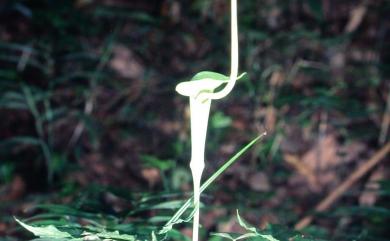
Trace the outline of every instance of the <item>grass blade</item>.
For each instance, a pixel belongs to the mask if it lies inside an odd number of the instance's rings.
[[[200,189],[200,193],[201,193],[212,183],[228,168],[240,157],[258,141],[267,134],[263,133],[257,137],[250,142],[232,157],[223,165],[209,178],[201,185]],[[159,232],[159,234],[163,234],[169,232],[167,231],[171,230],[173,225],[178,223],[187,222],[191,219],[194,212],[191,213],[190,217],[184,220],[179,218],[184,214],[184,212],[191,206],[193,198],[194,197],[190,197],[182,206],[172,217],[163,227]]]

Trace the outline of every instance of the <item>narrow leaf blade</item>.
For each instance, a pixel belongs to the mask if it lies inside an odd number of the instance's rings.
[[[47,226],[43,227],[35,227],[24,223],[16,218],[14,219],[23,227],[34,234],[36,236],[42,238],[50,238],[57,239],[68,238],[72,238],[72,237],[69,233],[58,230],[57,228],[52,225]]]

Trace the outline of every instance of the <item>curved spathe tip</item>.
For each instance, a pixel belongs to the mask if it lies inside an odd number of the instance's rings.
[[[184,96],[194,97],[198,95],[199,93],[204,92],[212,93],[214,90],[223,84],[227,82],[228,81],[223,81],[211,79],[201,79],[203,80],[187,81],[179,83],[176,87],[176,91],[180,94]]]

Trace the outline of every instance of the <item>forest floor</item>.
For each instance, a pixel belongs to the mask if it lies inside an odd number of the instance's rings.
[[[11,241],[29,237],[14,221],[14,216],[39,221],[48,217],[75,216],[69,222],[125,223],[172,215],[179,206],[169,202],[190,196],[192,181],[188,165],[190,150],[188,101],[174,92],[175,85],[202,70],[225,72],[229,70],[229,1],[196,1],[186,4],[181,1],[74,1],[62,2],[40,1],[28,2],[16,0],[0,3],[0,185],[0,241]],[[387,21],[390,4],[386,1],[322,1],[285,2],[281,1],[239,1],[240,49],[240,69],[248,73],[237,85],[229,98],[213,103],[209,128],[204,181],[244,145],[263,132],[268,134],[219,178],[204,194],[201,221],[204,232],[241,232],[242,228],[237,222],[236,209],[249,222],[259,229],[265,229],[271,225],[279,225],[292,229],[297,228],[320,238],[338,240],[388,240],[389,202],[389,184],[390,68],[390,28]],[[177,228],[184,234],[190,234],[189,225]],[[170,206],[168,210],[155,208],[160,202]],[[301,221],[306,216],[315,213],[314,217]]]

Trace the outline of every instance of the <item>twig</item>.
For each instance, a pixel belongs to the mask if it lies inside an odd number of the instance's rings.
[[[315,212],[321,212],[326,210],[344,193],[358,180],[363,176],[385,157],[390,151],[390,142],[385,145],[378,151],[367,161],[362,165],[355,170],[347,179],[324,199],[315,207]],[[299,230],[304,228],[308,226],[312,221],[314,217],[313,215],[309,215],[300,220],[295,226],[295,229]]]

